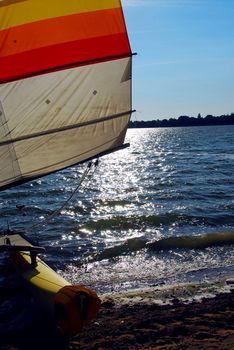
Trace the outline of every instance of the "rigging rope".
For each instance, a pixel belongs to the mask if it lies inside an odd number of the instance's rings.
[[[62,206],[54,211],[46,218],[45,218],[43,222],[30,226],[32,227],[27,228],[27,231],[31,231],[33,229],[37,227],[43,226],[48,222],[51,220],[61,212],[71,200],[76,193],[77,193],[81,186],[84,181],[88,175],[92,167],[93,164],[95,168],[92,175],[93,175],[95,170],[97,167],[99,163],[99,162],[98,158],[95,162],[89,162],[83,174],[77,187],[73,190],[71,194],[68,198],[62,205]]]

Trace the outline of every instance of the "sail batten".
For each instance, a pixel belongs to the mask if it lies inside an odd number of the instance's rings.
[[[5,189],[83,162],[98,155],[103,154],[119,147],[123,144],[129,120],[132,112],[131,91],[132,56],[120,0],[83,0],[77,1],[53,0],[41,1],[37,0],[17,1],[5,1],[0,1],[0,171],[0,190]]]
[[[17,138],[11,139],[4,141],[0,141],[0,147],[3,146],[15,143],[16,142],[27,140],[46,135],[49,135],[61,132],[68,130],[80,128],[86,126],[103,122],[110,120],[112,120],[128,115],[134,112],[135,112],[135,110],[131,110],[125,112],[114,115],[92,120],[85,122],[73,125],[70,125],[55,129],[43,131],[33,134],[29,135],[25,135]],[[8,131],[7,136],[11,135]]]

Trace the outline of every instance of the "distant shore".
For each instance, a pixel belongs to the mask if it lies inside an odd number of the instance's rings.
[[[186,116],[181,116],[177,119],[172,118],[168,119],[158,120],[160,119],[148,121],[130,121],[129,128],[149,128],[172,127],[180,127],[197,126],[201,126],[224,125],[234,125],[234,113],[229,114],[231,115],[226,115],[216,116],[208,115],[204,118],[200,116],[200,113],[197,117],[197,118]]]

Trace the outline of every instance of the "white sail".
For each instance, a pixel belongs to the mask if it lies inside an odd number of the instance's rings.
[[[0,7],[0,45],[0,62],[5,69],[0,69],[0,190],[84,161],[106,151],[111,150],[122,145],[131,113],[131,53],[128,41],[120,2],[111,0],[107,7],[107,1],[102,0],[98,2],[94,0],[82,1],[83,7],[76,10],[72,7],[71,14],[64,16],[63,12],[66,1],[58,1],[58,6],[61,6],[61,16],[56,18],[44,19],[46,25],[52,20],[53,30],[48,24],[49,35],[59,26],[60,30],[67,31],[66,38],[70,37],[69,21],[64,21],[68,16],[70,20],[77,15],[86,20],[92,19],[98,16],[103,19],[107,18],[107,24],[103,26],[103,33],[92,24],[93,29],[84,40],[86,30],[79,27],[77,31],[77,44],[75,54],[69,55],[63,51],[67,48],[61,38],[51,47],[51,41],[46,41],[44,47],[40,41],[37,48],[34,40],[30,41],[31,48],[27,49],[24,45],[17,51],[7,40],[6,31],[10,35],[22,37],[22,25],[17,22],[14,11],[19,11],[19,16],[23,16],[22,6],[33,6],[36,0],[29,0],[26,5],[22,2],[8,2]],[[36,31],[39,27],[35,25],[37,19],[32,23],[27,19],[24,30],[25,40],[32,35],[29,31]],[[11,7],[13,17],[6,26],[3,17]],[[88,53],[81,51],[97,40],[97,49]],[[116,40],[109,54],[106,45],[108,34],[111,40]],[[53,47],[56,52],[54,59],[54,66],[51,56],[47,59],[48,50],[52,51]],[[73,49],[75,40],[73,27],[71,38],[68,43]],[[40,5],[41,17],[46,11],[46,5]],[[16,67],[12,71],[9,67],[14,57]],[[62,57],[58,63],[57,55],[60,49]],[[28,66],[24,65],[26,58],[30,59]],[[115,17],[118,24],[111,24]],[[35,64],[29,63],[35,57]],[[50,0],[47,4],[51,5],[54,1]],[[111,12],[111,23],[108,16]]]

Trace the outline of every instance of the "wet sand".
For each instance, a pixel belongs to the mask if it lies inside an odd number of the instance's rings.
[[[193,302],[189,304],[184,304],[175,298],[172,304],[160,306],[154,302],[153,298],[148,298],[145,300],[141,297],[129,299],[120,298],[116,296],[110,296],[103,299],[101,310],[95,320],[78,335],[70,341],[67,349],[74,350],[102,350],[106,349],[121,350],[125,349],[170,350],[179,349],[199,350],[203,349],[234,350],[234,289],[229,293],[220,294],[214,298],[205,299],[199,302]],[[11,337],[10,342],[0,345],[0,350],[29,349],[33,350],[38,349],[48,349],[52,350],[65,348],[60,339],[51,338],[49,330],[47,328],[47,334],[38,334],[38,327],[37,331],[33,330],[29,331],[25,334],[18,335],[15,339]],[[27,336],[28,342],[25,341]]]
[[[202,302],[194,302],[188,305],[185,305],[175,299],[172,305],[159,306],[153,303],[143,303],[145,302],[119,304],[112,298],[103,302],[102,308],[94,323],[71,342],[70,349],[90,350],[95,349],[101,350],[108,349],[144,349],[151,350],[197,349],[205,349],[234,350],[234,290],[230,293],[220,294],[215,298],[203,300]]]

